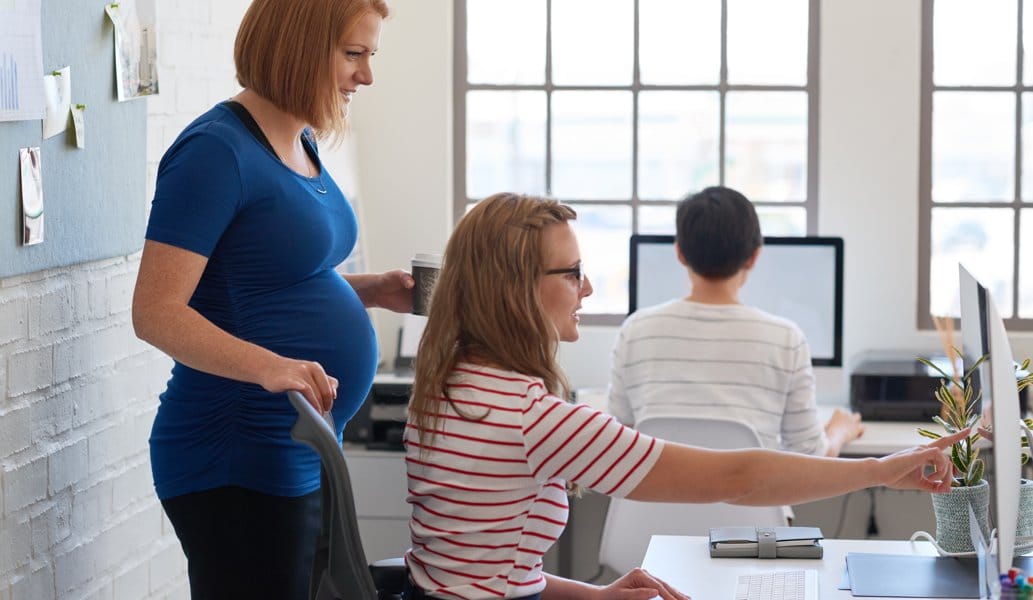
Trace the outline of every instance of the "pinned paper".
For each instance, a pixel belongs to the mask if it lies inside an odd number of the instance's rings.
[[[45,115],[43,121],[43,138],[48,139],[65,131],[69,118],[71,90],[71,81],[70,66],[62,68],[44,76]]]
[[[43,72],[41,21],[41,0],[20,0],[14,3],[0,1],[0,88],[0,121],[35,120],[43,118],[45,110],[42,76]]]
[[[145,96],[158,94],[157,45],[157,16],[155,0],[122,0],[105,5],[105,11],[114,26],[114,36],[116,83],[118,100],[123,101]]]
[[[26,246],[41,243],[43,239],[44,230],[43,197],[40,152],[40,147],[20,148],[20,166],[23,227],[22,244]]]
[[[83,104],[74,104],[71,108],[75,139],[77,148],[81,149],[85,149],[85,130],[84,113],[86,106]]]

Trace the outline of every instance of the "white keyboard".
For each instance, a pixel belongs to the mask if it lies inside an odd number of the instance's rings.
[[[818,593],[817,572],[812,570],[793,570],[739,575],[734,600],[818,600]]]

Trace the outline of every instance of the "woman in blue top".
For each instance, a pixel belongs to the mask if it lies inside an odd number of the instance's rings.
[[[410,310],[412,279],[406,271],[342,276],[335,269],[353,249],[357,234],[356,216],[317,156],[314,138],[342,134],[351,94],[373,82],[371,63],[388,9],[382,0],[254,0],[244,17],[235,44],[235,61],[242,92],[199,117],[183,131],[162,158],[133,303],[133,323],[138,336],[175,358],[172,376],[161,398],[150,439],[152,468],[157,493],[187,556],[192,598],[304,598],[319,528],[319,464],[317,454],[289,438],[296,415],[283,392],[297,389],[319,410],[332,412],[338,435],[369,392],[377,360],[376,340],[366,307],[380,307],[402,312]]]

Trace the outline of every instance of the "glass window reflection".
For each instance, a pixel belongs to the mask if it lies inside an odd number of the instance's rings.
[[[631,199],[632,107],[631,93],[623,91],[572,91],[554,93],[552,99],[553,127],[553,195],[562,199]]]
[[[467,94],[467,158],[466,173],[467,196],[480,199],[497,191],[514,191],[538,194],[545,194],[545,128],[546,100],[544,91],[472,91]]]
[[[991,293],[1002,317],[1007,318],[1014,314],[1012,273],[1013,265],[1013,228],[1014,210],[1007,208],[964,208],[942,207],[933,209],[931,223],[930,300],[929,314],[959,316],[958,263],[963,264]]]
[[[726,185],[736,188],[753,201],[802,201],[806,198],[807,164],[807,94],[803,92],[728,92],[726,104]]]

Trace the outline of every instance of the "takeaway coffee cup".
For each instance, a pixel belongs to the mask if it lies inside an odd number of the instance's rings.
[[[412,313],[418,315],[428,315],[432,295],[441,265],[442,258],[440,254],[433,254],[417,253],[412,260],[411,265],[412,275],[416,283],[412,289],[413,297],[413,304]]]

